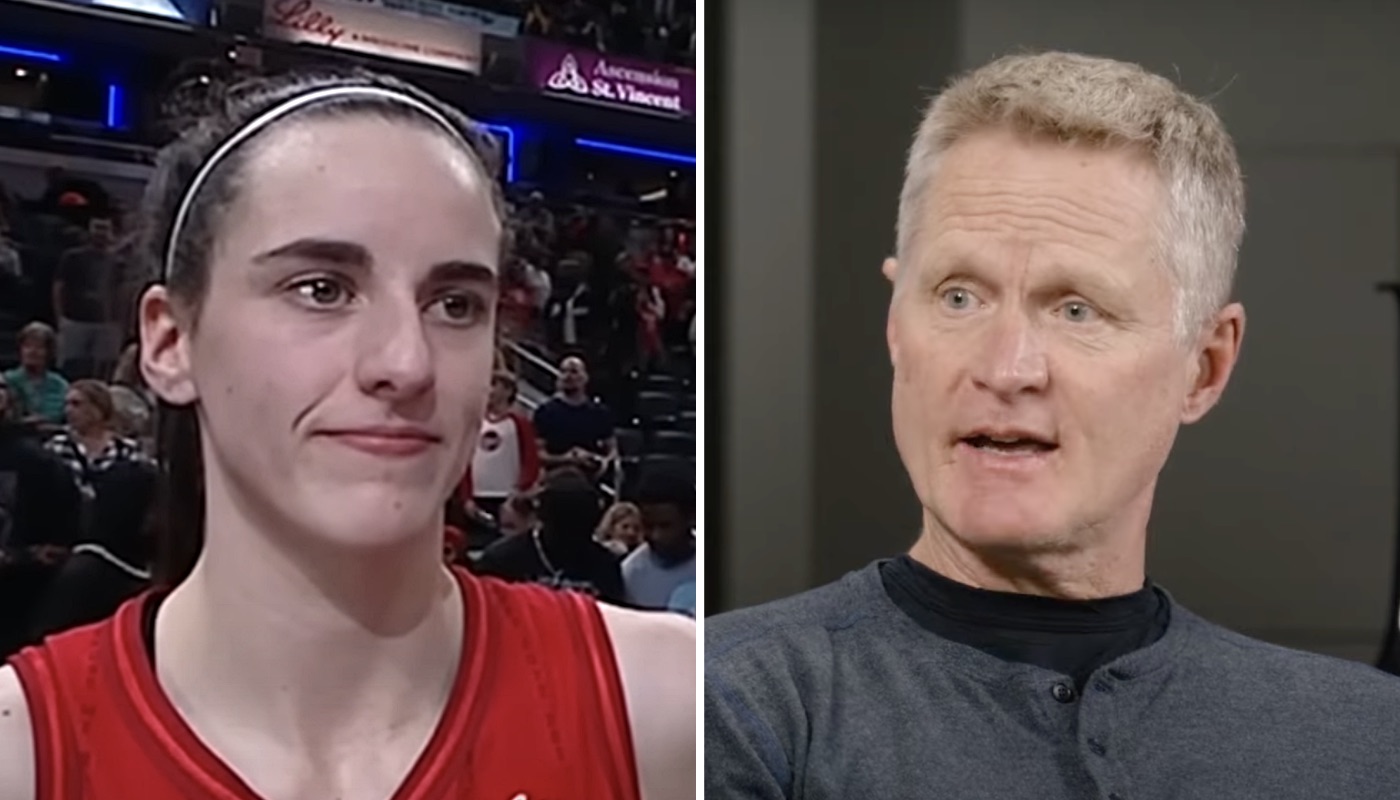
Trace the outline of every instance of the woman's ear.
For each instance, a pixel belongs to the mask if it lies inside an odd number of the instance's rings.
[[[197,392],[190,373],[189,341],[191,325],[181,323],[176,305],[165,286],[155,284],[144,292],[139,302],[140,351],[139,365],[146,383],[162,400],[173,405],[187,405],[197,400]]]

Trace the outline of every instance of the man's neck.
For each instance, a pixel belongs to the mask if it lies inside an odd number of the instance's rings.
[[[46,366],[42,366],[23,365],[23,374],[32,381],[42,380],[46,376],[47,372]]]
[[[510,407],[506,405],[498,406],[488,406],[486,413],[487,418],[493,421],[499,421],[509,416],[510,411]]]
[[[386,731],[427,734],[437,724],[459,666],[464,628],[460,589],[440,561],[441,542],[431,533],[392,552],[332,553],[344,545],[303,548],[301,554],[272,541],[238,518],[210,487],[210,535],[194,572],[164,601],[156,620],[156,664],[160,683],[190,725],[220,753],[248,730],[268,733],[269,745],[318,759],[368,740],[384,739]]]
[[[951,580],[980,589],[1076,600],[1100,599],[1130,594],[1141,589],[1145,581],[1145,516],[1140,534],[1108,535],[1096,530],[1081,534],[1087,541],[1046,552],[1017,553],[1006,548],[996,552],[980,551],[942,529],[925,514],[924,531],[909,552],[912,558]]]
[[[694,559],[695,555],[695,546],[673,552],[668,552],[659,549],[649,543],[647,547],[650,552],[664,568],[670,569],[681,565]]]
[[[588,401],[587,394],[583,391],[570,390],[560,391],[559,396],[566,402],[575,405],[581,405]]]

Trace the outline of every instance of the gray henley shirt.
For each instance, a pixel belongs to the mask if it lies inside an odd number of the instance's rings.
[[[892,603],[882,585],[876,564],[831,584],[791,598],[710,618],[705,624],[705,797],[819,800],[932,798],[959,800],[1400,800],[1400,680],[1362,664],[1280,648],[1224,630],[1171,602],[1168,630],[1156,643],[1107,664],[1092,674],[1081,697],[1069,677],[1035,666],[1007,662],[928,632]]]

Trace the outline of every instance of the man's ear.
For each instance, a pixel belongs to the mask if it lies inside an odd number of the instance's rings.
[[[156,284],[144,292],[139,303],[140,351],[140,367],[144,379],[153,392],[171,405],[186,405],[195,401],[198,395],[190,371],[189,342],[191,324],[182,324],[180,312],[165,286]]]
[[[1203,332],[1196,354],[1188,392],[1183,403],[1181,418],[1182,424],[1191,424],[1201,419],[1220,399],[1239,357],[1245,325],[1245,313],[1241,303],[1231,303],[1217,314],[1209,329]]]
[[[887,343],[892,367],[898,372],[899,360],[899,352],[898,335],[894,320],[895,298],[892,297],[887,319],[886,330]],[[893,288],[897,281],[899,268],[897,260],[892,257],[884,259],[881,270],[883,275],[889,280]]]

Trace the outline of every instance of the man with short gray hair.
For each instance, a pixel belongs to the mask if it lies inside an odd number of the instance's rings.
[[[1180,426],[1200,420],[1219,400],[1240,352],[1246,315],[1230,295],[1244,225],[1242,176],[1231,139],[1210,107],[1136,65],[1064,52],[1005,57],[956,80],[932,102],[910,151],[899,213],[896,253],[882,268],[893,286],[886,333],[893,370],[892,414],[896,445],[923,510],[921,531],[910,551],[793,598],[712,618],[706,623],[706,796],[713,798],[943,798],[1156,800],[1235,798],[1394,798],[1400,795],[1400,681],[1371,667],[1279,648],[1229,632],[1190,613],[1146,576],[1146,538],[1155,487]]]

